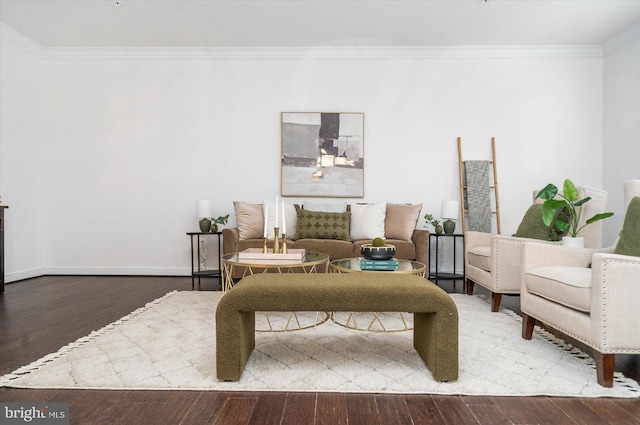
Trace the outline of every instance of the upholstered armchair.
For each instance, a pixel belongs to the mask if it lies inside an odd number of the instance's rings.
[[[637,309],[640,304],[640,226],[640,196],[629,199],[632,194],[640,195],[640,180],[625,182],[626,212],[623,228],[614,246],[598,250],[573,248],[536,243],[525,243],[522,250],[521,309],[523,314],[522,335],[523,339],[531,339],[535,321],[540,321],[585,344],[593,349],[598,383],[606,387],[612,387],[616,353],[640,353],[640,316]]]
[[[466,231],[465,236],[465,276],[467,287],[467,294],[472,295],[476,283],[492,292],[491,311],[498,312],[503,294],[520,294],[521,264],[521,247],[526,242],[544,242],[540,240],[470,231]],[[608,192],[588,187],[578,187],[580,198],[591,196],[591,200],[582,206],[580,227],[589,218],[596,214],[604,212]],[[599,221],[583,228],[578,235],[584,237],[585,248],[595,248],[598,244],[603,222]],[[534,192],[534,202],[543,202],[535,199],[536,192]]]

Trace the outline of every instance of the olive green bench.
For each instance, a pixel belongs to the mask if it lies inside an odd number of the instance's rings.
[[[437,381],[453,381],[458,379],[458,314],[456,306],[451,297],[443,290],[419,276],[394,273],[321,273],[317,274],[262,274],[245,277],[220,299],[216,313],[216,358],[218,379],[225,381],[238,381],[255,346],[255,312],[298,311],[410,312],[414,313],[414,326],[413,345]]]

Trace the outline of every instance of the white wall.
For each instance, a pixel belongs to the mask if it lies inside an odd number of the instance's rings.
[[[637,39],[619,48],[606,56],[604,62],[604,132],[605,148],[603,153],[604,175],[604,188],[609,192],[608,207],[616,214],[603,222],[603,245],[608,246],[613,243],[622,226],[624,213],[623,181],[630,179],[640,179],[640,39]]]
[[[46,59],[46,94],[42,99],[45,177],[45,259],[42,265],[51,273],[112,273],[187,274],[189,266],[189,246],[186,231],[196,231],[195,200],[214,199],[216,215],[233,213],[232,201],[258,202],[279,194],[280,120],[281,111],[352,111],[365,113],[365,201],[422,202],[426,211],[439,215],[441,200],[459,198],[457,136],[463,137],[463,159],[490,159],[490,138],[495,135],[503,234],[513,234],[531,200],[531,190],[568,177],[581,184],[602,187],[602,162],[603,58],[562,55],[529,58],[525,52],[513,57],[452,57],[424,56],[413,59],[392,57],[328,58],[309,57],[289,58],[175,58],[143,59],[125,57]],[[3,146],[19,144],[19,133],[3,137]],[[16,262],[7,270],[10,276],[21,274],[21,266]],[[22,248],[15,256],[31,255]],[[28,157],[17,159],[26,166]],[[572,161],[578,151],[580,160]]]
[[[8,205],[9,209],[5,211],[5,264],[7,281],[15,280],[40,275],[44,272],[45,260],[45,242],[47,235],[44,221],[46,209],[44,193],[43,147],[45,142],[43,135],[44,127],[42,120],[42,100],[44,85],[44,65],[43,60],[3,38],[0,42],[0,193],[3,205]]]

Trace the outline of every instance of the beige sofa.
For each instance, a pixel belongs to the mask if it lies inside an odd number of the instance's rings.
[[[422,205],[396,204],[386,204],[384,219],[384,234],[387,243],[396,246],[396,258],[414,260],[428,265],[428,244],[429,230],[415,228]],[[257,224],[256,229],[260,229],[264,220],[264,216],[259,214],[262,209],[262,205],[254,204],[250,205],[245,204],[245,209],[241,211],[238,207],[238,203],[234,203],[238,227],[222,229],[224,254],[242,251],[248,248],[263,248],[263,239],[254,229],[252,237],[242,237],[243,229],[239,226],[248,224],[242,222],[246,219]],[[372,238],[361,239],[359,238],[346,240],[342,239],[310,238],[287,238],[287,247],[325,253],[333,260],[342,258],[359,257],[361,245],[372,243]],[[358,220],[355,204],[347,211],[351,216],[351,235],[353,235],[353,227],[358,224],[352,220]],[[270,240],[268,246],[272,247],[274,241]],[[252,210],[251,214],[245,213]]]

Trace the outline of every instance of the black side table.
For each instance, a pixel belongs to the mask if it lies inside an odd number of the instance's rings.
[[[205,233],[201,232],[188,232],[187,235],[189,235],[191,239],[191,266],[192,290],[195,290],[195,278],[198,277],[198,287],[199,291],[201,287],[201,277],[211,277],[218,278],[220,285],[222,284],[221,261],[221,257],[222,253],[221,248],[221,232],[209,232]],[[210,269],[202,270],[200,261],[201,251],[200,247],[201,245],[201,239],[206,236],[216,236],[218,248],[218,256],[217,269]],[[194,241],[197,248],[197,252],[195,252],[196,256],[194,258]],[[194,265],[194,260],[197,265]]]
[[[429,234],[429,258],[428,273],[429,279],[433,279],[437,282],[438,279],[447,280],[464,279],[465,274],[464,265],[464,234]],[[438,271],[439,244],[441,243],[441,239],[446,239],[448,238],[453,239],[453,273],[443,273]],[[463,261],[462,262],[462,272],[461,274],[457,272],[457,264],[456,260],[457,244],[458,239],[462,242]],[[431,272],[431,251],[432,241],[435,241],[435,271]]]

